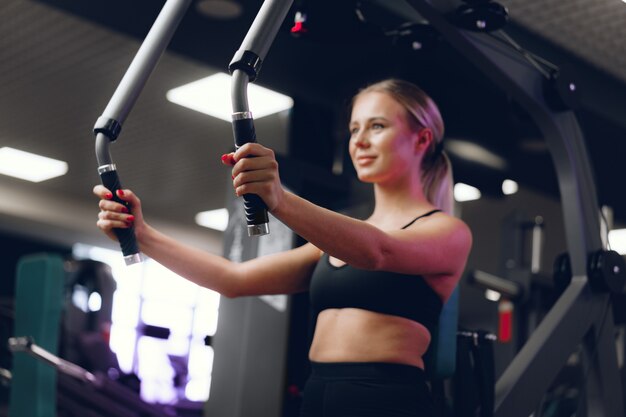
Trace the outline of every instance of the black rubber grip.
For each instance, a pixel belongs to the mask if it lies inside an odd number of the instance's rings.
[[[134,231],[134,225],[129,228],[115,228],[113,230],[121,246],[122,252],[125,257],[138,254],[139,250]],[[128,208],[130,214],[131,207],[129,203],[120,199],[117,195],[117,190],[122,189],[122,187],[116,170],[105,172],[100,174],[102,183],[113,195],[112,200],[122,204]]]
[[[248,143],[256,143],[256,135],[255,131],[254,122],[252,118],[245,119],[233,120],[232,124],[235,143],[236,147],[238,148]]]
[[[244,203],[244,207],[246,219],[248,225],[259,225],[268,223],[269,221],[267,210],[267,207],[263,201],[258,195],[252,194],[244,194],[243,197]]]
[[[244,194],[243,196],[245,213],[248,226],[249,225],[259,225],[268,223],[269,221],[266,205],[261,198],[254,194]],[[252,143],[256,142],[256,137],[253,119],[248,119],[234,120],[232,124],[235,144],[238,148],[248,143]]]

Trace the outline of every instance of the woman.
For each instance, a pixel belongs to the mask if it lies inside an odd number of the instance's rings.
[[[278,165],[271,150],[257,144],[248,144],[222,158],[223,163],[232,166],[233,185],[238,196],[248,193],[259,194],[272,214],[309,242],[299,248],[237,264],[183,245],[160,233],[144,222],[140,200],[128,189],[117,194],[132,205],[133,216],[128,215],[122,205],[111,201],[112,194],[102,186],[96,186],[93,192],[101,198],[98,226],[113,239],[112,228],[125,228],[134,222],[136,236],[142,252],[189,280],[230,297],[250,295],[295,293],[310,290],[311,304],[318,316],[309,356],[313,372],[304,390],[302,416],[432,416],[432,408],[424,376],[422,357],[430,343],[430,331],[437,321],[441,308],[456,286],[464,268],[471,245],[471,233],[464,223],[451,215],[452,199],[452,181],[449,161],[442,149],[443,123],[437,106],[421,89],[407,82],[391,79],[374,84],[360,91],[354,98],[349,128],[350,132],[349,152],[360,181],[374,184],[375,208],[368,220],[356,220],[317,206],[282,189],[278,173]]]

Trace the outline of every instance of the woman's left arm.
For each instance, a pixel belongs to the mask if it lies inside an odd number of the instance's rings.
[[[460,273],[464,267],[471,245],[471,234],[468,227],[459,219],[446,215],[431,216],[406,229],[387,232],[365,222],[322,208],[283,189],[278,174],[278,165],[272,151],[257,144],[246,144],[233,155],[233,183],[237,195],[251,193],[259,195],[267,205],[270,212],[303,238],[321,250],[357,268],[373,270],[383,270],[411,274],[434,275],[448,275]]]
[[[291,193],[285,193],[283,201],[271,212],[298,234],[325,252],[357,268],[375,270],[380,270],[419,275],[456,275],[463,270],[471,247],[472,238],[468,227],[459,219],[446,215],[430,216],[409,228],[387,232],[365,222],[348,217],[317,206]]]

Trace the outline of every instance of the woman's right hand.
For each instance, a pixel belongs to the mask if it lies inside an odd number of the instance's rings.
[[[97,225],[110,239],[118,241],[113,231],[114,228],[128,228],[134,226],[135,234],[138,240],[145,227],[140,200],[133,192],[127,189],[121,190],[117,190],[117,197],[120,199],[129,203],[130,211],[124,205],[112,200],[113,196],[110,190],[101,185],[96,185],[93,189],[93,193],[100,198],[99,205],[100,210],[98,217]]]

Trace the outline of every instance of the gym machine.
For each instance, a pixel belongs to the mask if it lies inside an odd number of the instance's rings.
[[[57,392],[57,403],[60,416],[68,416],[72,417],[85,416],[102,417],[114,415],[118,417],[163,417],[172,416],[166,410],[154,405],[142,401],[138,394],[104,374],[98,373],[94,374],[80,367],[53,354],[35,343],[32,338],[24,337],[9,338],[9,349],[14,353],[21,352],[33,357],[57,370],[58,383]]]
[[[96,417],[165,417],[173,415],[163,407],[147,403],[140,398],[139,394],[105,372],[90,372],[72,362],[58,356],[62,304],[66,273],[61,256],[50,254],[36,254],[22,257],[17,264],[14,333],[21,336],[8,338],[8,348],[13,354],[13,363],[11,371],[0,369],[0,382],[10,387],[9,416],[69,417],[87,416]]]
[[[617,252],[605,250],[602,241],[596,190],[580,127],[572,110],[576,103],[577,84],[556,67],[524,50],[502,31],[492,31],[506,21],[506,9],[490,1],[401,0],[392,2],[367,0],[413,23],[428,23],[452,46],[524,107],[544,134],[556,168],[563,207],[563,214],[568,252],[563,268],[572,272],[564,292],[496,383],[495,416],[526,417],[532,413],[551,383],[572,352],[581,344],[584,366],[588,372],[577,416],[620,417],[624,415],[624,404],[613,337],[614,329],[611,295],[626,293],[626,269],[624,260]]]
[[[109,145],[118,138],[125,120],[132,109],[144,86],[173,35],[175,30],[192,0],[170,0],[166,2],[102,114],[97,120],[93,130],[96,137],[95,148],[98,165],[98,173],[104,186],[112,192],[114,201],[125,205],[130,209],[129,205],[118,197],[117,190],[122,188],[116,166],[113,162],[109,149]],[[126,265],[142,262],[133,228],[113,230],[120,244]]]
[[[471,285],[496,292],[502,298],[491,301],[500,301],[500,308],[511,311],[513,317],[511,339],[515,346],[515,352],[519,351],[540,320],[547,305],[552,304],[558,291],[551,278],[540,274],[544,230],[545,224],[542,216],[535,216],[531,220],[519,211],[515,211],[502,220],[502,235],[500,247],[502,248],[499,275],[495,275],[479,270],[468,271],[465,277],[466,282]]]
[[[122,188],[116,166],[113,162],[109,149],[110,143],[116,140],[121,132],[123,124],[172,37],[192,0],[168,0],[162,9],[102,114],[97,120],[93,129],[96,137],[95,147],[99,173],[102,182],[113,194],[113,200],[130,207],[117,196],[117,190]],[[257,15],[240,48],[235,54],[229,66],[232,77],[231,91],[232,105],[232,122],[235,144],[238,148],[249,142],[256,142],[253,115],[249,108],[247,94],[247,84],[256,80],[264,58],[268,51],[291,5],[291,1],[267,0],[263,4]],[[258,236],[268,234],[269,229],[267,210],[262,200],[257,196],[248,194],[243,197],[249,236]],[[140,255],[133,228],[113,230],[119,240],[126,264],[130,265],[142,261]]]

